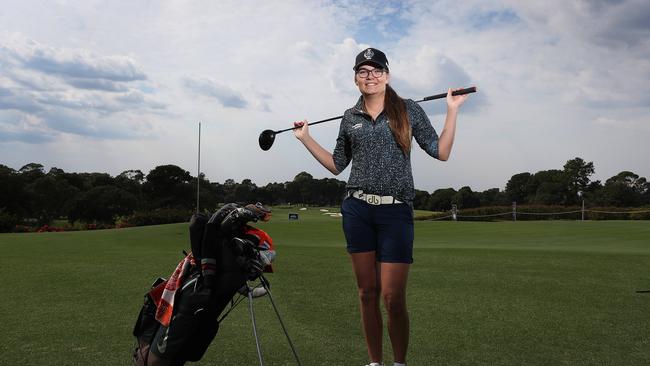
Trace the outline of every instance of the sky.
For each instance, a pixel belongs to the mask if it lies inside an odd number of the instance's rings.
[[[431,192],[440,188],[469,186],[475,191],[504,187],[513,174],[560,168],[575,156],[595,164],[593,179],[603,181],[625,169],[650,179],[650,2],[645,0],[453,1],[128,1],[0,0],[0,163],[15,169],[32,162],[73,172],[105,172],[114,176],[136,168],[147,174],[154,166],[175,164],[197,176],[198,126],[201,122],[201,171],[211,182],[250,179],[259,186],[272,182],[286,182],[303,170],[317,178],[334,177],[314,159],[290,132],[278,134],[271,150],[262,152],[257,143],[261,130],[290,128],[293,121],[322,119],[340,115],[358,99],[352,68],[356,54],[368,46],[384,50],[390,63],[391,84],[402,97],[416,99],[446,91],[448,87],[479,87],[461,108],[452,156],[447,162],[436,161],[415,145],[412,155],[415,188]],[[309,129],[316,140],[328,150],[333,151],[339,122],[329,122]],[[444,100],[421,103],[439,134],[443,129],[446,106]],[[335,178],[347,181],[350,167]]]

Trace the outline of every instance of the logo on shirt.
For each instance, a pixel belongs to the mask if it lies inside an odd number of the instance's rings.
[[[358,129],[362,127],[362,124],[360,123],[354,125],[353,124],[352,129]]]

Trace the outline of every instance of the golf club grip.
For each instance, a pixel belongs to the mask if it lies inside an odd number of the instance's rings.
[[[469,87],[471,88],[467,88],[458,90],[452,92],[452,95],[456,96],[457,95],[462,95],[476,92],[476,87]],[[438,94],[430,96],[425,97],[417,102],[429,101],[430,100],[445,98],[447,95],[447,93],[440,93],[442,94]]]

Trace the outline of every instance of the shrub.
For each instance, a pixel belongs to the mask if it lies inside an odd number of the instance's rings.
[[[46,224],[45,224],[35,231],[39,233],[46,232],[63,232],[64,230],[64,228],[60,227],[50,226]]]
[[[20,225],[20,220],[17,216],[0,211],[0,232],[10,232],[14,230],[19,223]]]
[[[181,209],[156,209],[158,210],[146,211],[137,211],[130,215],[120,219],[118,222],[122,227],[127,226],[139,226],[156,225],[173,223],[188,222],[192,214],[192,211]]]
[[[29,226],[23,225],[16,225],[14,229],[13,228],[13,232],[18,233],[27,233],[31,231],[31,229]]]
[[[87,225],[86,223],[84,229],[87,230],[99,230],[110,229],[114,228],[114,225],[107,224],[103,223],[88,223]]]
[[[650,208],[647,207],[643,208],[631,208],[609,207],[592,207],[585,214],[585,218],[591,220],[646,220],[650,219]]]

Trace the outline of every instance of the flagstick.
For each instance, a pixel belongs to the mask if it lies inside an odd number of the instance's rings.
[[[199,196],[200,188],[199,190],[200,176],[200,159],[201,153],[200,155],[201,147],[201,124],[199,121],[198,128],[198,155],[197,162],[198,160],[197,167],[197,191],[196,212],[198,215],[199,211]]]

